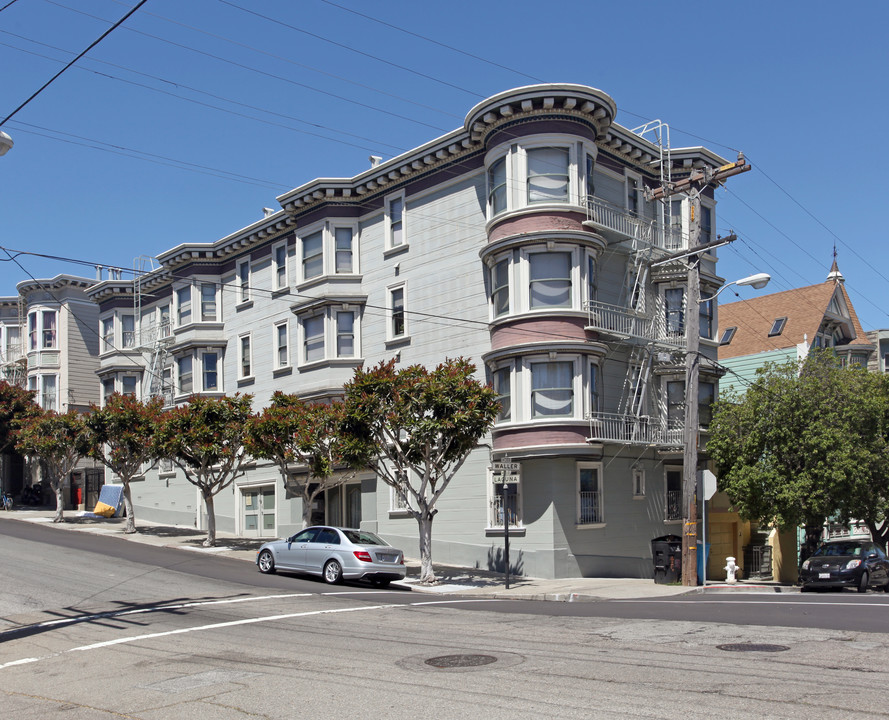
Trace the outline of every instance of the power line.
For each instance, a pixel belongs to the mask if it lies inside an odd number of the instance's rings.
[[[35,92],[0,122],[0,128],[30,102],[70,67],[75,63],[125,21],[143,5],[148,0],[139,0],[138,4],[134,7],[108,29],[85,49],[67,64],[57,73]]]

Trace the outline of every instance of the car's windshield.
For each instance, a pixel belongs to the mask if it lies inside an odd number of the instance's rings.
[[[350,542],[357,545],[387,545],[387,543],[378,536],[371,532],[367,531],[345,530],[344,533]]]
[[[817,556],[860,556],[862,549],[860,544],[849,542],[844,543],[831,543],[825,544],[819,547],[814,554]]]

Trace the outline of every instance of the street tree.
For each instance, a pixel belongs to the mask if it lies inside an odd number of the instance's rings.
[[[211,398],[196,395],[191,397],[186,405],[166,411],[160,421],[153,440],[155,454],[159,457],[168,458],[182,470],[187,480],[199,489],[206,507],[208,523],[207,537],[203,543],[205,547],[215,546],[216,540],[215,495],[229,487],[243,472],[242,467],[245,460],[245,438],[252,415],[251,411],[252,395],[240,395]]]
[[[52,522],[62,522],[64,508],[63,489],[64,481],[75,467],[83,455],[83,447],[85,427],[82,415],[72,409],[64,414],[48,411],[33,416],[26,420],[17,432],[17,447],[22,454],[41,461],[45,474],[44,478],[54,492],[56,500],[56,512]]]
[[[354,453],[347,459],[344,454],[344,436],[341,431],[344,417],[344,406],[342,402],[324,403],[309,403],[296,395],[274,392],[271,403],[251,421],[245,444],[247,453],[255,458],[271,460],[277,465],[285,486],[302,499],[303,529],[311,523],[312,509],[315,499],[326,491],[344,484],[355,476],[358,469],[366,464],[367,458]]]
[[[152,441],[162,413],[162,401],[156,398],[145,402],[138,400],[133,396],[115,393],[106,400],[103,407],[92,406],[86,417],[85,454],[103,464],[118,477],[123,488],[123,496],[126,518],[125,533],[136,533],[135,517],[130,485],[134,479],[144,474],[146,465],[155,460]]]
[[[393,361],[382,363],[368,371],[360,367],[345,388],[345,455],[364,459],[383,481],[392,487],[406,509],[418,522],[422,583],[435,582],[432,560],[431,536],[433,518],[437,512],[436,503],[477,443],[492,427],[499,409],[496,392],[474,378],[475,366],[463,358],[447,360],[431,371],[418,365],[396,370]]]
[[[886,517],[889,498],[889,454],[887,450],[887,430],[889,426],[889,386],[886,378],[856,366],[844,368],[830,351],[813,351],[802,364],[794,360],[761,369],[743,396],[726,396],[716,405],[706,449],[716,464],[720,486],[742,518],[787,529],[802,526],[806,528],[806,554],[812,552],[827,518],[865,520],[877,539],[886,540],[881,527]]]
[[[25,421],[39,415],[41,411],[34,401],[34,391],[30,391],[5,381],[0,381],[0,453],[4,453],[15,445],[15,436],[17,428]]]

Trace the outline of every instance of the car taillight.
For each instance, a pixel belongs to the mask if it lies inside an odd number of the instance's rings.
[[[404,565],[404,556],[402,555],[399,560],[399,564]]]
[[[371,562],[373,561],[370,555],[367,551],[354,551],[354,554],[357,559],[363,562]]]

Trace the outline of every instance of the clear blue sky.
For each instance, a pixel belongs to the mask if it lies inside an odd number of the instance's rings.
[[[130,268],[139,256],[154,256],[182,242],[213,242],[261,218],[263,206],[278,208],[275,196],[317,177],[353,176],[368,167],[368,154],[391,157],[459,126],[474,103],[501,90],[537,82],[575,82],[601,88],[616,100],[619,123],[631,129],[655,117],[671,125],[672,147],[703,144],[731,159],[742,149],[755,168],[717,191],[717,232],[735,231],[740,239],[720,253],[719,273],[729,281],[763,270],[774,276],[767,293],[825,281],[836,244],[840,269],[865,329],[889,328],[887,241],[884,176],[879,177],[889,108],[888,3],[767,2],[721,3],[538,2],[298,0],[151,0],[5,125],[16,146],[0,160],[0,246]],[[16,0],[0,13],[0,118],[10,112],[131,8],[136,0]],[[14,295],[17,281],[64,272],[94,277],[93,268],[18,255],[19,267],[0,251],[0,295]]]

